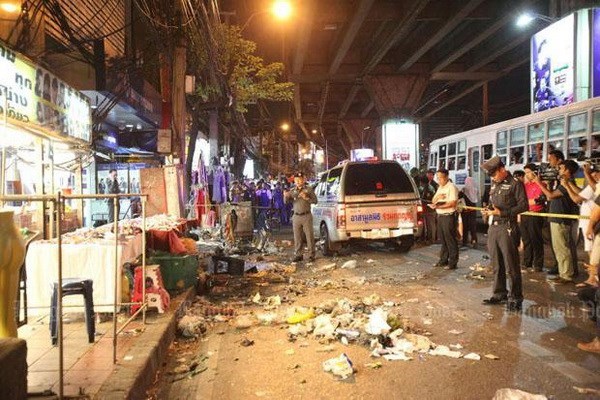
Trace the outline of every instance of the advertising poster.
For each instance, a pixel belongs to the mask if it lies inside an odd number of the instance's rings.
[[[593,9],[592,48],[592,71],[593,93],[593,97],[600,97],[600,8]]]
[[[9,49],[4,43],[0,42],[0,106],[0,116],[6,112],[9,121],[16,124],[41,128],[57,134],[83,140],[89,142],[91,137],[91,110],[88,99],[82,94],[69,86],[45,69],[35,65],[19,54]]]
[[[572,14],[549,26],[534,35],[531,40],[531,82],[532,112],[537,112],[572,103],[574,99],[574,30],[575,18]]]
[[[417,152],[419,141],[419,126],[416,124],[391,122],[383,125],[382,135],[383,151],[383,158],[387,160],[395,160],[407,171],[414,167],[418,167],[418,152]]]

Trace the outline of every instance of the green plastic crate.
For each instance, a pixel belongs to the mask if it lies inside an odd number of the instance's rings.
[[[160,265],[160,269],[165,287],[168,291],[181,291],[194,285],[197,281],[199,264],[197,256],[191,255],[180,256],[172,255],[166,255],[162,256],[151,256],[146,264],[156,264]]]

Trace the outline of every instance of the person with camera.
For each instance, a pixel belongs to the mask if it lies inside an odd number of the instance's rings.
[[[543,271],[544,255],[544,246],[542,233],[543,225],[543,221],[538,217],[534,216],[520,215],[520,225],[524,250],[524,263],[523,268],[528,269],[532,268],[539,272]],[[524,186],[528,203],[528,210],[532,212],[545,212],[545,207],[546,199],[540,187],[535,181],[537,168],[535,164],[531,163],[524,166],[525,179]]]
[[[521,270],[519,260],[518,244],[520,240],[517,227],[517,216],[528,209],[527,199],[523,184],[512,176],[506,169],[504,164],[498,156],[494,156],[480,167],[491,177],[492,185],[490,191],[490,206],[482,211],[484,219],[491,217],[490,226],[488,232],[488,250],[495,275],[493,293],[492,297],[482,301],[487,305],[493,305],[507,302],[506,307],[508,311],[521,311],[523,298]],[[506,278],[507,271],[510,278],[510,292],[507,291]]]
[[[581,230],[584,237],[584,248],[588,255],[591,255],[593,240],[589,238],[586,234],[592,209],[596,207],[594,202],[597,183],[600,179],[600,166],[592,166],[588,163],[584,163],[583,168],[587,183],[586,187],[584,189],[580,189],[573,181],[560,181],[567,190],[572,201],[580,205],[580,215],[588,218],[583,218],[579,220],[578,227]],[[591,264],[587,266],[589,271],[589,268]]]
[[[573,279],[575,275],[575,266],[573,262],[572,249],[574,245],[571,232],[573,220],[568,218],[550,217],[550,224],[552,245],[558,264],[558,276],[552,278],[556,284],[564,284],[573,283]],[[549,208],[549,212],[555,214],[568,214],[577,215],[579,212],[577,205],[572,201],[566,188],[562,183],[570,181],[574,178],[575,174],[579,168],[577,162],[570,160],[566,160],[559,164],[559,175],[561,180],[555,190],[551,191],[544,184],[540,176],[536,175],[535,181],[538,185],[544,194],[550,201]]]

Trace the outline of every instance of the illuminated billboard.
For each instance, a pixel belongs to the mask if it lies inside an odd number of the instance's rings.
[[[414,167],[419,167],[418,156],[419,132],[419,125],[415,124],[399,122],[388,122],[383,125],[382,133],[383,155],[383,159],[397,161],[407,171]]]
[[[600,8],[593,9],[592,47],[592,71],[593,93],[592,97],[600,97]]]
[[[35,128],[57,135],[79,139],[89,142],[91,135],[91,110],[88,99],[80,92],[70,87],[47,70],[34,64],[21,55],[13,51],[1,41],[0,43],[0,107],[0,115],[7,115],[9,122],[19,126]]]
[[[537,33],[531,38],[531,93],[532,113],[572,103],[574,99],[574,69],[575,15],[571,14]]]

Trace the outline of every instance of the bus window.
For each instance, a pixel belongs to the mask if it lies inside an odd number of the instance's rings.
[[[592,158],[596,158],[600,157],[600,135],[592,135],[591,142],[591,156]]]
[[[521,147],[515,147],[511,148],[510,153],[511,164],[521,164],[523,163],[524,155],[524,146],[519,146]]]
[[[562,118],[553,119],[548,121],[548,137],[551,138],[556,137],[560,137],[564,135],[564,117],[560,117]]]
[[[600,110],[595,110],[593,111],[592,124],[592,131],[593,133],[598,132],[600,132]]]
[[[530,144],[528,147],[528,162],[531,163],[535,163],[542,162],[543,160],[543,152],[544,144],[542,143],[537,143],[535,144]]]
[[[452,156],[456,155],[456,143],[450,143],[448,146],[448,156]]]
[[[457,161],[457,170],[462,170],[466,169],[466,156],[458,156]]]
[[[528,142],[539,142],[543,141],[544,137],[544,123],[537,123],[528,126]]]
[[[469,150],[470,156],[470,163],[472,171],[472,172],[477,173],[479,172],[480,158],[479,160],[480,154],[479,150],[475,147],[476,148],[472,148]]]
[[[508,144],[507,141],[507,131],[499,131],[501,132],[497,132],[497,140],[496,145],[498,150],[499,149],[506,148]]]
[[[456,158],[454,157],[449,157],[448,160],[448,165],[447,169],[450,171],[451,170],[455,170],[456,168]]]
[[[569,136],[575,136],[585,134],[587,131],[587,113],[582,113],[575,115],[569,116],[569,130],[568,132]]]
[[[488,160],[492,157],[493,152],[493,148],[492,144],[488,144],[483,146],[482,145],[483,155],[483,159],[480,161],[484,162]]]
[[[558,150],[563,151],[563,140],[558,140],[554,141],[549,141],[548,144],[548,153],[554,150]]]
[[[586,159],[587,143],[587,139],[582,137],[578,138],[568,139],[568,143],[567,152],[568,150],[567,159],[575,159],[579,161],[582,161]]]
[[[458,142],[458,154],[465,154],[466,150],[466,140],[462,140]]]
[[[446,145],[440,145],[439,148],[439,157],[441,158],[445,158],[446,156]]]
[[[445,162],[445,158],[440,158],[439,160],[438,169],[445,169],[446,167]]]
[[[515,128],[517,129],[512,129],[510,132],[510,143],[511,147],[517,145],[521,145],[525,143],[525,128]]]

